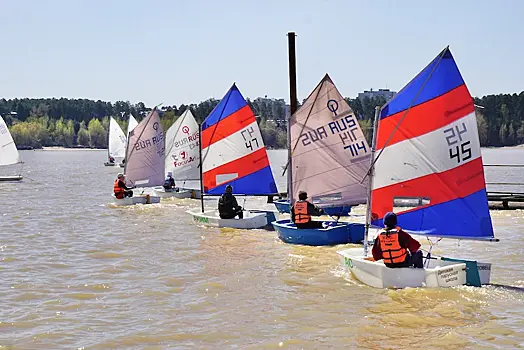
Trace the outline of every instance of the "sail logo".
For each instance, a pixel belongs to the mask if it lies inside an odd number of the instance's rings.
[[[183,151],[181,151],[178,157],[176,154],[172,154],[172,157],[174,161],[174,163],[173,163],[175,167],[178,167],[186,165],[196,160],[196,157],[189,156],[189,159],[187,152]]]
[[[7,134],[8,132],[8,130],[6,124],[2,123],[1,125],[0,123],[0,133],[3,134]]]

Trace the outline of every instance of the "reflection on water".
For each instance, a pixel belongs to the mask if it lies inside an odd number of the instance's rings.
[[[0,260],[2,311],[0,315],[0,346],[24,349],[84,348],[88,349],[141,348],[161,349],[169,346],[179,348],[406,348],[410,347],[470,349],[523,347],[524,338],[524,292],[495,287],[472,288],[380,290],[367,287],[342,273],[336,252],[343,247],[306,247],[286,245],[278,240],[274,232],[259,230],[248,231],[196,227],[184,211],[200,206],[197,200],[166,201],[159,205],[112,208],[108,206],[113,181],[118,169],[102,166],[107,153],[94,151],[23,151],[26,178],[22,183],[0,184],[0,198],[2,202]],[[492,282],[524,288],[523,258],[524,240],[521,229],[524,224],[524,211],[492,211],[498,243],[443,241],[432,251],[493,262]],[[509,162],[523,161],[524,151],[507,156],[504,150],[488,150],[484,157],[509,158]],[[271,152],[271,159],[277,174],[285,160],[285,152]],[[244,206],[272,208],[263,198],[249,198]],[[364,215],[364,207],[357,207],[353,212]],[[285,179],[277,178],[279,185],[285,189]],[[205,207],[215,206],[214,200],[208,200]]]

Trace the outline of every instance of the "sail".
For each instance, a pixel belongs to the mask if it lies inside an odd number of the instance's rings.
[[[184,188],[199,188],[200,175],[199,160],[199,127],[191,111],[187,109],[166,132],[165,172],[172,172],[175,180],[178,186]],[[189,181],[193,186],[188,187]]]
[[[233,186],[234,194],[257,195],[277,194],[277,190],[260,130],[253,112],[234,83],[233,85],[220,102],[203,122],[201,127],[203,187],[205,193],[215,195],[222,194],[228,184]]]
[[[301,107],[290,119],[291,173],[292,193],[297,196],[300,191],[306,191],[314,203],[322,207],[344,205],[352,205],[366,203],[367,197],[367,180],[362,182],[370,166],[370,149],[354,113],[335,86],[330,77],[326,74]]]
[[[137,121],[130,112],[129,117],[129,119],[127,129],[126,137],[128,137],[130,132],[138,125],[138,123]]]
[[[13,139],[5,122],[3,118],[0,115],[0,166],[16,164],[21,162],[19,154]]]
[[[109,156],[116,158],[121,158],[125,157],[126,143],[126,137],[123,132],[121,128],[115,119],[112,117],[110,118],[109,133],[109,146],[108,144],[109,151]]]
[[[382,108],[377,133],[375,174],[372,191],[372,224],[381,225],[385,212],[392,211],[394,202],[401,200],[414,201],[418,206],[398,213],[398,224],[407,231],[434,236],[477,239],[494,237],[488,206],[482,158],[473,101],[450,51],[446,48],[390,101]]]
[[[125,169],[126,180],[138,187],[149,187],[162,185],[164,181],[164,159],[165,141],[159,114],[155,108],[150,114],[137,125],[130,133],[127,147]]]

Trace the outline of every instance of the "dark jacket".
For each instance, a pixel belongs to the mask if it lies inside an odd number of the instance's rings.
[[[125,184],[125,182],[121,180],[118,180],[118,187],[125,189],[123,190],[129,190],[133,188],[128,188]]]
[[[400,229],[398,234],[398,238],[400,246],[408,250],[409,250],[410,254],[417,252],[421,245],[418,241],[414,239],[407,233],[401,229]],[[383,257],[378,235],[374,242],[372,250],[372,254],[375,261],[381,260]]]
[[[224,215],[230,214],[235,212],[240,208],[235,197],[230,193],[224,193],[220,198],[218,202],[218,209],[220,214],[226,214]]]
[[[320,216],[324,214],[324,211],[320,208],[317,207],[311,203],[312,202],[307,201],[307,210],[309,215],[314,216]],[[295,222],[295,217],[294,206],[292,206],[290,211],[291,217],[292,222]]]
[[[170,177],[169,177],[165,179],[163,186],[165,188],[171,188],[175,187],[175,182],[174,178]]]

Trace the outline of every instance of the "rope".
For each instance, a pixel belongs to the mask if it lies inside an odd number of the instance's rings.
[[[427,251],[423,249],[422,250],[427,252],[426,259],[423,265],[425,265],[427,269],[428,267],[429,269],[429,262],[431,258],[432,260],[431,253],[433,246],[439,243],[442,239],[443,238],[439,238],[435,244],[433,244],[433,243],[429,237],[426,237],[430,245],[430,247],[428,251]]]

